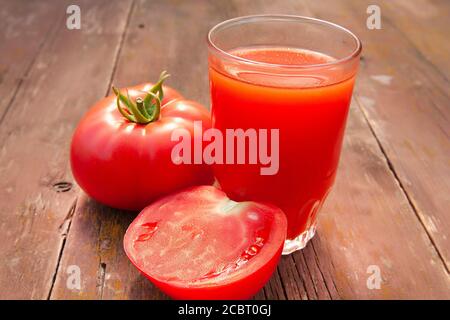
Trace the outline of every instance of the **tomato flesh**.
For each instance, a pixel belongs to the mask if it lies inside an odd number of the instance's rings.
[[[275,269],[280,257],[286,234],[287,223],[284,213],[276,207],[253,202],[235,202],[227,198],[223,192],[211,186],[201,186],[187,189],[179,193],[163,198],[144,209],[128,228],[124,240],[125,251],[134,265],[159,288],[171,297],[179,299],[248,299],[264,286]]]

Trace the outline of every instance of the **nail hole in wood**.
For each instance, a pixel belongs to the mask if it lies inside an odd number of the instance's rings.
[[[63,182],[58,182],[54,184],[53,185],[54,190],[59,193],[61,192],[65,192],[70,191],[72,187],[72,183],[68,182],[61,181]]]

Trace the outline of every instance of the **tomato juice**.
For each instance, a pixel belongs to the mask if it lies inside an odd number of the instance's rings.
[[[287,239],[293,239],[310,229],[314,232],[316,215],[323,203],[335,179],[349,106],[357,67],[351,72],[337,72],[333,66],[334,58],[317,52],[287,47],[263,47],[259,46],[234,49],[228,53],[237,58],[239,63],[216,58],[213,54],[209,59],[209,69],[213,126],[223,132],[227,129],[279,129],[279,171],[274,175],[261,175],[259,164],[214,164],[214,173],[221,187],[232,200],[239,201],[246,200],[268,202],[276,205],[284,211],[288,220]],[[282,65],[284,69],[277,72],[264,72],[263,68]],[[289,66],[306,67],[304,72],[290,72]],[[313,69],[317,64],[326,67]],[[241,69],[240,62],[248,65]]]

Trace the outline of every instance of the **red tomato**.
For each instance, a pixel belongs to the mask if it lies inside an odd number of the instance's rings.
[[[130,225],[124,237],[124,249],[131,262],[162,291],[175,299],[248,299],[258,292],[269,279],[275,269],[281,254],[286,234],[287,222],[284,213],[276,207],[253,202],[233,202],[221,191],[211,186],[193,187],[161,199],[144,209]]]
[[[111,207],[129,210],[140,210],[159,197],[190,186],[213,183],[213,176],[211,170],[207,165],[174,164],[171,159],[171,149],[179,142],[170,140],[173,129],[182,128],[187,129],[193,138],[193,121],[201,120],[205,130],[211,126],[210,114],[203,106],[193,101],[186,100],[175,90],[161,85],[167,75],[163,73],[157,85],[143,84],[129,89],[129,99],[122,92],[120,101],[114,96],[108,96],[97,103],[84,117],[79,124],[73,136],[71,147],[71,166],[74,177],[83,190],[94,199]],[[146,105],[146,111],[136,115],[126,104],[133,101],[133,107]],[[142,121],[143,113],[147,115]],[[118,104],[122,109],[119,113]],[[116,96],[119,91],[115,88]],[[144,102],[146,97],[151,98]]]

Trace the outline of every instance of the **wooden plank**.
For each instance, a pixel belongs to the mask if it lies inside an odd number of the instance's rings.
[[[288,257],[283,257],[277,272],[266,287],[256,298],[306,299],[329,298],[418,298],[449,297],[449,278],[436,251],[416,217],[390,169],[362,113],[354,104],[349,119],[347,135],[336,187],[320,216],[319,234],[305,250]],[[267,12],[280,8],[286,13],[311,15],[311,11],[298,1],[270,1],[194,2],[198,5],[185,1],[147,2],[137,1],[134,9],[114,80],[121,87],[155,78],[161,69],[167,69],[173,73],[171,84],[187,96],[205,103],[208,99],[206,68],[206,45],[201,46],[208,28],[221,20],[238,15]],[[107,299],[152,299],[165,297],[134,269],[123,254],[122,237],[126,227],[133,217],[126,213],[106,208],[82,196],[78,203],[52,295],[54,299],[100,298]],[[82,282],[81,290],[68,290],[66,286],[67,276],[65,271],[71,265],[80,265]],[[383,281],[380,290],[370,290],[366,285],[369,265],[379,265]]]
[[[328,292],[323,278],[318,276],[320,273],[319,266],[315,264],[309,266],[313,272],[311,273],[306,263],[304,252],[310,250],[309,246],[302,252],[298,252],[289,257],[282,257],[277,271],[270,281],[264,289],[265,294],[267,299],[300,299],[304,300],[309,299],[338,299],[336,292],[332,295]],[[297,1],[285,1],[236,0],[230,1],[234,15],[231,15],[227,18],[232,18],[238,16],[257,14],[270,14],[274,13],[287,14],[308,15],[308,9]]]
[[[332,298],[428,298],[437,297],[444,298],[449,296],[449,278],[440,258],[417,219],[408,201],[391,171],[385,157],[357,105],[353,104],[349,119],[348,128],[340,167],[335,189],[320,216],[319,235],[312,240],[311,247],[315,250],[308,255],[309,245],[304,252],[293,255],[298,265],[306,264],[313,271],[316,264],[320,272],[305,278],[305,286],[311,298],[316,298],[320,287],[322,297],[328,295]],[[354,24],[358,23],[365,28],[365,18],[349,19],[354,13],[335,2],[315,3],[305,6],[303,2],[292,1],[289,6],[283,7],[293,14],[321,16],[327,14],[332,15],[334,21],[355,29]],[[380,267],[383,281],[380,290],[371,290],[365,285],[368,277],[367,268],[372,264]],[[251,14],[258,10],[242,10],[239,14]],[[373,43],[373,46],[383,43],[383,35]],[[307,274],[305,268],[301,268],[300,276]],[[391,107],[395,99],[385,103]],[[290,278],[286,276],[285,287]],[[364,15],[366,7],[360,12]],[[348,20],[354,23],[348,26]]]
[[[444,141],[434,111],[425,114],[417,105],[425,99],[414,95],[411,74],[424,80],[425,75],[411,67],[421,66],[421,60],[410,54],[412,49],[395,30],[386,26],[380,31],[369,31],[365,25],[367,3],[359,1],[345,1],[338,4],[332,1],[322,2],[310,1],[306,4],[314,16],[330,20],[348,27],[361,37],[364,45],[364,59],[358,79],[357,94],[365,102],[373,101],[370,115],[376,117],[375,109],[380,108],[386,113],[377,123],[371,122],[379,140],[375,141],[366,134],[351,132],[363,131],[365,117],[359,115],[359,123],[353,120],[356,116],[350,116],[349,126],[346,136],[346,148],[341,162],[340,173],[335,190],[321,216],[321,241],[314,240],[319,252],[322,247],[332,256],[329,261],[335,284],[341,297],[376,298],[449,298],[449,279],[446,267],[429,237],[413,219],[414,212],[392,169],[392,162],[402,168],[411,160],[411,154],[387,153],[390,162],[386,171],[385,156],[377,150],[381,141],[384,153],[387,147],[394,151],[402,146],[393,144],[399,136],[405,138],[406,127],[412,142],[433,141],[429,132],[420,132],[425,139],[417,134],[417,128],[431,131],[440,142]],[[370,290],[364,285],[368,276],[365,272],[370,263],[382,269],[384,289]],[[388,75],[395,79],[391,86],[379,82],[385,78],[374,78],[373,75]],[[417,185],[435,181],[432,177],[416,177]],[[441,235],[445,235],[448,228],[445,224],[441,226]],[[356,242],[365,252],[355,252]],[[328,256],[319,254],[319,262]],[[441,197],[438,191],[430,197]],[[440,251],[449,249],[445,246],[440,246]],[[419,119],[411,123],[417,114]],[[444,148],[441,155],[449,152]]]
[[[124,43],[114,77],[114,84],[120,86],[128,86],[157,79],[161,70],[168,70],[172,75],[168,83],[190,99],[196,99],[204,103],[208,101],[208,85],[205,34],[210,27],[224,18],[221,5],[216,2],[198,1],[196,6],[186,1],[136,1],[131,16]],[[61,262],[61,266],[55,284],[51,299],[160,299],[166,297],[134,268],[124,254],[122,247],[123,234],[134,217],[132,213],[115,210],[94,204],[83,196],[73,220],[71,230]],[[71,265],[79,265],[82,275],[82,290],[68,290],[65,283],[68,276],[64,271]],[[97,245],[105,241],[106,236],[109,246]],[[100,270],[103,264],[105,271]],[[104,279],[99,282],[99,277]]]
[[[277,269],[274,273],[271,278],[263,289],[264,290],[265,298],[269,300],[286,300],[287,298],[287,293],[284,287],[284,283],[282,282],[279,269]]]
[[[416,213],[436,247],[448,271],[450,264],[450,238],[447,233],[450,228],[450,217],[447,212],[450,207],[450,164],[448,160],[450,153],[450,110],[449,105],[450,89],[448,83],[436,69],[431,67],[403,35],[385,19],[381,30],[368,30],[363,22],[367,18],[366,9],[369,1],[344,1],[338,6],[329,2],[312,2],[307,4],[318,16],[335,21],[351,28],[361,37],[364,45],[364,58],[356,88],[358,100],[389,161],[392,168]]]
[[[310,278],[303,276],[307,274],[305,269],[300,269],[302,264],[296,264],[292,259],[294,258],[291,256],[282,256],[281,260],[278,266],[278,274],[284,287],[280,288],[285,292],[286,298],[290,300],[307,300],[313,298],[308,292],[307,288],[305,284],[305,278],[308,279]],[[299,253],[300,257],[303,255]]]
[[[209,84],[207,68],[207,55],[206,36],[209,29],[221,21],[233,16],[233,7],[226,2],[201,0],[197,1],[186,1],[174,0],[159,2],[141,0],[136,2],[136,8],[116,72],[114,83],[121,87],[150,81],[158,78],[161,70],[167,70],[171,75],[169,85],[175,88],[186,97],[209,106]]]
[[[206,104],[209,102],[205,35],[211,26],[223,20],[239,15],[245,14],[245,10],[272,10],[262,2],[244,2],[240,8],[239,3],[196,2],[197,7],[188,2],[168,1],[161,3],[140,1],[136,3],[118,65],[114,82],[120,87],[147,81],[156,77],[163,68],[173,73],[169,83],[189,98],[194,98]],[[83,196],[82,204],[78,205],[72,225],[53,292],[51,299],[77,299],[81,298],[98,299],[157,299],[166,297],[135,270],[123,254],[122,245],[123,234],[132,218],[124,212],[109,209],[98,205],[95,209],[90,209],[90,202]],[[255,299],[306,299],[307,295],[302,283],[295,283],[300,277],[293,259],[283,259],[280,269],[262,291],[256,295]],[[67,270],[70,265],[79,265],[82,272],[82,290],[68,290],[65,285],[68,275],[61,270]],[[111,244],[108,250],[99,250],[98,244],[101,230],[106,234],[115,234],[108,240]],[[98,281],[103,273],[102,265],[106,267],[105,281]],[[97,221],[95,215],[100,215],[105,218]],[[286,273],[293,276],[291,280],[286,280]],[[290,281],[284,289],[285,281]],[[160,35],[156,38],[151,37],[156,34]],[[111,285],[111,276],[115,284]],[[178,58],[182,51],[182,59]],[[98,285],[103,288],[99,292]],[[191,21],[199,22],[192,25]]]
[[[75,206],[77,189],[72,187],[72,181],[68,167],[68,143],[75,124],[87,106],[103,96],[107,89],[116,53],[125,24],[130,2],[101,0],[93,2],[85,0],[76,2],[81,6],[82,29],[72,31],[65,28],[65,20],[59,21],[54,33],[45,44],[18,92],[0,128],[0,168],[2,176],[0,190],[0,253],[2,260],[0,267],[0,298],[15,299],[47,299],[52,286],[60,254]],[[59,16],[64,17],[68,2],[58,1],[52,3]],[[35,23],[47,25],[48,21],[39,21]],[[45,19],[42,15],[35,18]]]
[[[329,289],[335,287],[340,297],[344,299],[404,299],[408,298],[421,299],[448,299],[450,295],[450,279],[440,258],[422,226],[416,218],[405,196],[394,177],[385,159],[360,110],[353,104],[348,123],[344,148],[336,184],[319,217],[319,237],[314,238],[312,242],[320,268],[325,273],[329,273],[330,277],[323,276]],[[371,289],[367,284],[370,274],[370,265],[380,269],[382,282],[380,289]],[[311,263],[312,259],[308,259],[307,264]]]
[[[219,22],[236,15],[236,7],[224,3],[220,4],[204,1],[196,7],[189,3],[176,1],[160,3],[138,1],[132,14],[131,21],[114,79],[118,86],[127,86],[147,81],[158,76],[161,69],[173,70],[170,85],[178,89],[187,97],[209,104],[205,36],[210,27]],[[107,210],[111,219],[103,219],[102,230],[113,230],[117,237],[111,237],[112,244],[107,253],[97,252],[96,245],[100,229],[94,221],[79,226],[81,218],[89,211],[84,204],[77,209],[61,264],[61,270],[66,270],[69,265],[78,263],[83,273],[83,285],[81,290],[67,290],[65,283],[68,275],[62,272],[58,274],[52,299],[104,298],[109,299],[152,299],[165,297],[134,269],[124,255],[121,245],[123,235],[130,220],[126,222],[122,218],[126,213],[97,206],[100,213]],[[264,290],[257,295],[255,299],[275,298],[286,298],[279,275],[277,273]],[[104,282],[101,296],[97,289],[100,270],[94,269],[102,263],[106,265],[106,271],[109,278],[108,270],[113,270],[116,286],[111,286],[108,279]],[[80,250],[80,243],[91,243],[90,247]],[[160,34],[159,38],[148,41],[154,34]],[[183,59],[179,59],[179,52],[183,53]],[[295,269],[295,264],[291,262],[290,268]],[[190,21],[202,22],[193,25]],[[86,233],[86,228],[92,230]],[[305,297],[304,289],[301,294]],[[190,38],[189,42],[183,41]]]
[[[34,60],[44,43],[52,33],[55,28],[56,23],[63,18],[64,11],[60,10],[63,6],[54,6],[50,0],[38,1],[12,1],[4,0],[0,2],[0,17],[0,53],[0,120],[2,118],[21,84],[22,84],[35,60]]]
[[[112,209],[99,204],[83,194],[79,200],[61,262],[51,299],[162,299],[166,297],[140,274],[129,262],[123,250],[122,241],[126,229],[135,216],[131,213]],[[68,288],[66,284],[70,274],[66,272],[73,265],[79,267],[80,272],[81,286],[80,290],[73,288]]]
[[[438,246],[449,270],[449,262],[450,242],[447,237],[450,224],[448,214],[450,200],[448,196],[450,192],[449,172],[450,164],[448,160],[450,156],[449,124],[450,118],[450,87],[449,83],[450,75],[450,43],[448,39],[448,31],[450,27],[450,1],[435,0],[427,2],[421,1],[407,1],[401,0],[397,1],[384,3],[385,13],[391,24],[397,28],[413,45],[415,54],[422,63],[424,76],[415,81],[427,83],[426,88],[420,88],[420,92],[425,95],[428,103],[424,106],[438,109],[433,112],[442,122],[436,125],[436,130],[441,132],[441,136],[436,137],[442,142],[444,148],[433,141],[437,138],[432,136],[434,132],[421,141],[420,149],[415,145],[411,151],[419,150],[421,163],[416,173],[414,169],[415,163],[404,169],[397,170],[401,179],[407,182],[403,185],[410,195],[425,226]],[[418,179],[424,180],[423,187],[417,183]],[[405,11],[409,14],[398,15],[398,11]],[[435,194],[430,199],[429,194]],[[435,153],[436,148],[440,153]],[[409,179],[412,174],[413,178]]]
[[[380,2],[383,16],[389,19],[389,23],[397,28],[419,51],[424,63],[429,62],[434,71],[442,74],[446,81],[448,82],[450,78],[450,47],[450,43],[448,40],[448,31],[450,28],[450,2],[445,0],[418,0],[414,1],[402,0],[384,1]]]

